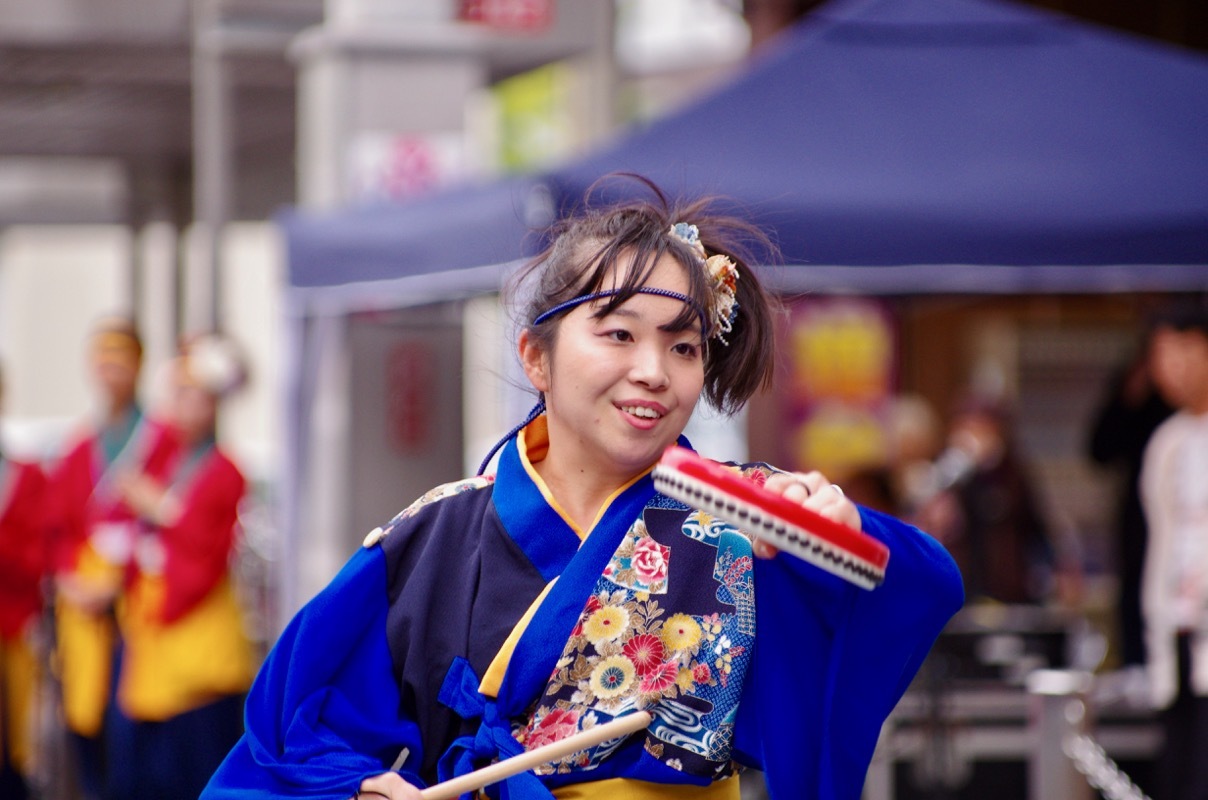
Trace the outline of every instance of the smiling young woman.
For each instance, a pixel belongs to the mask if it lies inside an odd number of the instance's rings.
[[[522,277],[532,289],[521,312],[517,355],[540,400],[532,415],[502,442],[496,472],[434,489],[375,532],[332,584],[294,618],[265,664],[249,699],[247,732],[210,783],[205,798],[376,796],[414,800],[423,788],[645,709],[653,721],[640,732],[591,746],[486,789],[487,796],[517,798],[736,798],[742,768],[763,769],[773,798],[857,798],[879,730],[942,627],[963,601],[959,575],[945,551],[924,533],[853,504],[820,473],[786,474],[761,464],[730,467],[789,501],[885,542],[894,558],[882,586],[867,592],[812,564],[767,547],[745,530],[657,492],[650,473],[669,445],[691,446],[681,433],[702,396],[726,412],[736,410],[767,381],[773,365],[772,305],[739,243],[767,244],[755,227],[713,214],[707,201],[676,206],[648,183],[653,199],[587,209],[556,224],[547,249]]]
[[[582,529],[588,529],[604,499],[618,487],[650,467],[681,434],[695,407],[704,382],[704,347],[699,321],[693,319],[687,327],[677,324],[684,303],[671,297],[642,293],[601,317],[603,299],[581,304],[559,319],[556,343],[547,350],[527,329],[521,333],[519,347],[522,364],[532,385],[544,396],[550,446],[545,458],[533,465],[540,476]],[[669,256],[664,256],[652,269],[646,286],[684,295],[688,288],[683,269]],[[617,265],[621,275],[634,267],[630,258]]]

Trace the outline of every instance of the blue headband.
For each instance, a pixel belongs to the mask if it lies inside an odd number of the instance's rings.
[[[614,289],[600,291],[579,296],[563,302],[543,312],[535,318],[532,324],[536,326],[559,314],[569,310],[583,303],[620,294],[623,290]],[[665,297],[681,301],[693,308],[700,318],[702,335],[707,330],[705,313],[699,304],[689,296],[670,290],[653,287],[641,286],[633,290],[636,293],[647,294]]]
[[[680,222],[670,226],[667,234],[690,248],[704,270],[711,295],[708,309],[686,295],[669,290],[642,286],[631,291],[676,299],[691,306],[700,319],[702,336],[706,339],[716,338],[724,345],[729,345],[725,335],[730,333],[737,316],[738,305],[736,295],[739,273],[731,258],[722,254],[708,256],[696,225]],[[582,303],[620,294],[622,290],[614,289],[586,294],[561,303],[538,315],[532,324],[539,325],[551,318]]]

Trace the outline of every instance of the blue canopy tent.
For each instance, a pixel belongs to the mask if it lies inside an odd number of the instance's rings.
[[[777,235],[787,264],[809,266],[780,275],[797,289],[841,286],[879,293],[1086,290],[1204,287],[1208,247],[1208,58],[1095,28],[1055,14],[991,0],[837,0],[818,9],[719,91],[549,176],[559,197],[576,198],[603,173],[624,169],[651,177],[670,192],[715,193],[733,198]]]
[[[729,83],[692,105],[623,136],[601,151],[543,176],[461,189],[407,205],[285,217],[291,284],[317,298],[319,287],[344,286],[505,263],[526,254],[526,234],[549,213],[532,197],[543,179],[554,206],[567,207],[599,176],[619,169],[647,175],[671,192],[729,196],[776,234],[787,263],[811,268],[785,271],[782,280],[879,292],[1184,289],[1203,287],[1208,242],[1208,57],[1090,26],[1051,12],[994,0],[836,0],[819,8],[747,64]]]
[[[317,313],[410,305],[444,298],[463,289],[471,294],[498,288],[498,268],[524,256],[529,232],[547,223],[552,212],[547,190],[535,179],[517,178],[490,184],[461,187],[408,203],[383,203],[321,214],[290,210],[277,218],[287,238],[289,281],[296,302]],[[449,286],[441,278],[412,279],[455,272],[458,278]]]
[[[1093,27],[1053,13],[996,0],[833,0],[787,31],[714,93],[626,135],[594,154],[545,175],[456,190],[410,204],[316,215],[294,212],[281,218],[288,246],[291,321],[290,420],[285,503],[289,535],[306,514],[297,503],[307,492],[311,427],[324,353],[340,351],[329,334],[340,329],[340,317],[364,309],[397,308],[493,291],[506,270],[533,250],[532,230],[583,197],[584,190],[604,173],[627,170],[649,176],[673,194],[717,194],[730,198],[774,234],[787,267],[770,272],[768,284],[786,291],[851,291],[882,294],[1189,290],[1208,286],[1208,58]],[[287,612],[299,597],[286,589]]]

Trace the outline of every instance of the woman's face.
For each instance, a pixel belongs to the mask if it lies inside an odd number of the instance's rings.
[[[132,402],[135,394],[139,371],[137,362],[133,357],[121,358],[103,355],[93,357],[92,369],[95,383],[104,398],[107,405],[113,408],[121,408]]]
[[[1168,402],[1180,408],[1191,408],[1198,411],[1208,403],[1208,336],[1197,330],[1182,331],[1160,326],[1155,332],[1151,341],[1151,367],[1153,380],[1159,391]]]
[[[217,402],[214,396],[191,381],[182,378],[175,387],[174,406],[174,420],[182,436],[189,442],[197,442],[213,434],[215,425]]]
[[[551,353],[542,352],[528,336],[521,336],[521,353],[525,368],[535,387],[545,393],[550,433],[550,459],[557,458],[560,466],[601,471],[625,480],[653,465],[666,447],[674,443],[688,422],[702,390],[704,378],[703,348],[698,324],[677,333],[666,328],[683,310],[682,300],[638,293],[606,317],[592,318],[600,303],[584,303],[562,316]],[[656,265],[646,285],[685,294],[690,290],[682,266],[670,256],[664,256]],[[628,269],[628,263],[621,262],[617,270]]]

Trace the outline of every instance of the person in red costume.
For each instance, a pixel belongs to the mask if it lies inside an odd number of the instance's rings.
[[[110,713],[115,661],[120,650],[113,614],[132,551],[136,519],[116,488],[115,477],[118,471],[163,462],[175,447],[164,426],[145,418],[136,393],[143,351],[138,331],[129,318],[109,317],[96,322],[88,342],[88,367],[99,398],[96,414],[83,424],[50,473],[52,528],[51,566],[54,572],[56,655],[66,729],[75,751],[80,794],[90,799],[105,797],[110,752],[118,748],[113,740],[123,735]]]
[[[37,463],[14,460],[0,451],[0,693],[0,759],[0,798],[28,798],[28,783],[35,761],[34,723],[37,713],[36,699],[42,671],[42,655],[38,627],[43,606],[42,585],[47,559],[46,477]],[[0,398],[4,390],[0,380]]]
[[[124,649],[117,689],[117,709],[131,724],[130,748],[115,785],[115,796],[194,799],[242,731],[242,702],[254,673],[253,656],[229,569],[236,542],[239,504],[245,492],[245,478],[216,442],[218,401],[243,384],[245,376],[242,360],[229,340],[209,335],[188,341],[172,368],[173,383],[169,417],[177,446],[169,459],[148,463],[143,470],[119,470],[115,481],[118,492],[137,517],[137,531],[123,603],[117,615]]]

